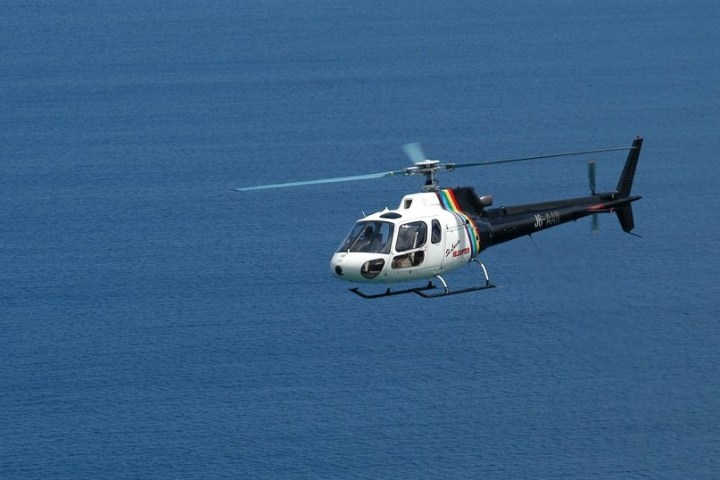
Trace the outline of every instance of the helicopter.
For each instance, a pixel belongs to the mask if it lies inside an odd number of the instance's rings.
[[[397,208],[373,213],[357,220],[332,257],[330,263],[331,274],[339,279],[353,283],[390,285],[380,293],[366,293],[355,287],[348,289],[365,300],[414,293],[426,298],[435,298],[494,288],[485,265],[479,258],[480,253],[490,247],[585,217],[605,213],[615,213],[624,232],[631,233],[635,226],[631,204],[643,197],[630,194],[643,141],[638,135],[629,147],[616,147],[468,163],[445,163],[427,158],[419,143],[406,144],[403,148],[407,156],[414,162],[412,166],[396,170],[360,175],[236,188],[237,192],[374,179],[400,175],[423,175],[425,180],[420,192],[404,195]],[[492,208],[494,198],[489,194],[478,195],[473,187],[440,188],[437,175],[441,171],[452,171],[456,169],[561,157],[597,154],[616,151],[629,151],[615,191],[597,192],[595,185],[595,162],[589,161],[589,176],[591,194],[587,196]],[[471,263],[478,264],[483,277],[479,285],[452,290],[443,276]],[[424,285],[394,289],[396,284],[422,281]],[[438,289],[432,280],[437,280],[442,288]]]

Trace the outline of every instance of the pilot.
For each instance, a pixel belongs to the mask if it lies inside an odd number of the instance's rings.
[[[364,251],[377,253],[381,251],[384,246],[383,237],[382,233],[378,232],[372,236],[369,244]]]
[[[368,251],[369,247],[371,243],[374,231],[374,228],[372,224],[366,226],[361,236],[354,247],[352,251],[363,252]]]

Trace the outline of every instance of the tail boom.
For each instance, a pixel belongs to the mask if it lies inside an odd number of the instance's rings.
[[[633,142],[615,191],[600,193],[585,197],[557,200],[532,204],[518,205],[484,210],[482,218],[488,226],[485,230],[481,244],[485,247],[507,241],[564,223],[599,213],[615,213],[624,232],[631,233],[635,226],[631,203],[643,198],[637,195],[630,195],[643,141],[642,137],[637,137]]]

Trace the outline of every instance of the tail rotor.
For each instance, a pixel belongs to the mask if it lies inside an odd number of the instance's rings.
[[[590,160],[588,164],[588,176],[590,189],[592,195],[597,195],[596,188],[596,164],[595,160]]]
[[[592,195],[597,195],[596,186],[596,164],[595,160],[590,160],[588,164],[588,177],[590,190]],[[592,232],[596,234],[599,230],[599,220],[597,214],[592,214]]]

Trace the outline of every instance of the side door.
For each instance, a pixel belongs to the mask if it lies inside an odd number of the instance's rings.
[[[392,257],[390,267],[390,277],[397,281],[405,280],[411,277],[423,278],[421,273],[426,267],[426,259],[428,247],[428,225],[425,220],[414,220],[398,225],[395,242],[392,249]]]

